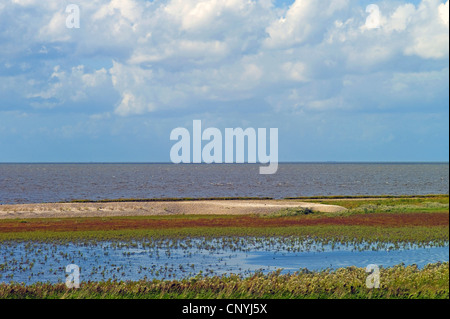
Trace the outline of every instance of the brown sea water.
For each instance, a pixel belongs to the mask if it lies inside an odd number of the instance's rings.
[[[246,197],[265,197],[280,198],[302,196],[343,195],[396,195],[449,194],[449,163],[280,163],[277,173],[272,175],[259,175],[260,164],[186,164],[180,165],[170,164],[97,164],[0,164],[0,204],[51,202],[68,201],[75,199],[88,199],[93,200],[127,198]]]

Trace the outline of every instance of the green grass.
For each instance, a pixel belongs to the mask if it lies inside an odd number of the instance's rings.
[[[418,269],[416,265],[409,266],[399,265],[387,268],[380,268],[380,287],[371,289],[366,287],[367,274],[364,268],[349,267],[331,271],[312,272],[305,270],[292,274],[283,275],[278,271],[266,275],[259,273],[243,278],[236,275],[206,277],[198,276],[189,279],[177,280],[130,281],[124,282],[111,281],[101,282],[82,282],[80,289],[69,289],[63,284],[55,284],[39,283],[28,285],[18,283],[0,284],[0,298],[7,299],[25,298],[30,299],[56,298],[73,299],[95,298],[110,299],[124,299],[128,298],[139,299],[241,299],[261,298],[266,299],[378,299],[449,299],[449,262],[426,265],[423,269]]]
[[[341,195],[319,196],[308,196],[288,197],[284,199],[300,199],[305,200],[328,199],[368,199],[372,198],[379,199],[377,198],[386,199],[421,199],[426,198],[424,199],[433,198],[447,198],[450,196],[447,194],[429,194],[425,195]]]
[[[314,215],[319,215],[320,213],[314,211],[309,208],[285,208],[273,213],[263,214],[260,216],[263,218],[274,218],[285,217],[298,216],[316,214]]]
[[[397,208],[397,211],[425,210],[430,209],[437,208],[444,211],[449,209],[449,195],[428,195],[420,196],[416,196],[373,196],[355,197],[335,196],[316,198],[309,197],[305,198],[294,198],[297,200],[304,202],[310,202],[342,206],[348,209],[357,209],[366,206],[371,206],[376,208],[387,207]]]
[[[441,246],[449,243],[449,227],[398,227],[348,226],[322,225],[315,226],[261,227],[213,227],[201,228],[197,227],[173,229],[115,230],[57,232],[43,231],[12,233],[0,233],[0,241],[41,241],[45,242],[96,241],[106,240],[110,241],[121,240],[132,240],[158,238],[172,238],[176,239],[191,238],[246,237],[289,237],[313,239],[323,243],[360,243],[364,242],[371,243],[377,242],[382,243],[404,244],[413,243],[425,245],[430,244]]]

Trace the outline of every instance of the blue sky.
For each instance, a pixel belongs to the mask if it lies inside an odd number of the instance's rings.
[[[114,0],[76,1],[0,0],[0,162],[168,162],[170,150],[174,142],[169,139],[171,130],[177,127],[192,128],[192,121],[200,118],[204,127],[279,128],[279,161],[449,161],[449,3],[445,1],[290,0],[172,0],[162,1]],[[71,3],[80,7],[80,29],[67,29],[65,8]],[[368,28],[366,6],[374,3],[380,8],[379,28]]]

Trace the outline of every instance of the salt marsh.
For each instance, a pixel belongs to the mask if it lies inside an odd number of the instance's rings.
[[[108,280],[129,281],[160,279],[181,279],[201,275],[208,276],[234,274],[245,276],[258,272],[267,273],[280,269],[282,273],[293,273],[305,268],[315,271],[353,266],[362,267],[373,264],[383,267],[388,267],[403,263],[407,265],[415,264],[420,268],[429,263],[449,261],[449,246],[448,242],[443,245],[409,244],[397,245],[386,243],[362,243],[358,244],[322,243],[310,240],[280,237],[265,238],[253,237],[221,237],[219,238],[147,239],[131,241],[72,242],[62,243],[31,241],[5,241],[0,244],[0,282],[21,282],[28,284],[39,282],[48,282],[53,283],[64,282],[66,277],[65,267],[69,264],[75,264],[80,267],[81,281],[104,281]]]

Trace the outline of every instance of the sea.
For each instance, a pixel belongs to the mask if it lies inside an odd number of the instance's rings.
[[[268,197],[276,199],[307,196],[348,195],[408,195],[449,194],[449,162],[444,163],[280,163],[277,172],[271,175],[259,175],[260,164],[183,164],[161,163],[35,163],[0,163],[0,204],[12,204],[62,202],[78,200],[176,198],[247,197]]]

